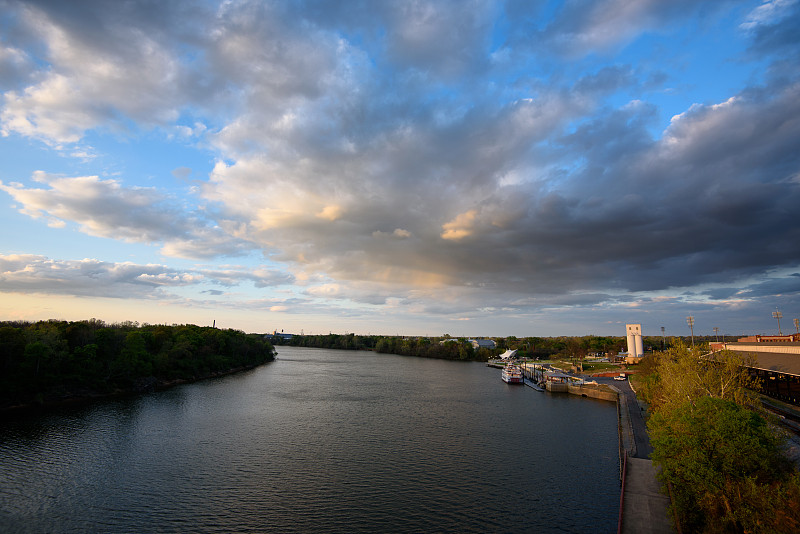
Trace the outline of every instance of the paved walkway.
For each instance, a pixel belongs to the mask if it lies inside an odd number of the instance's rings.
[[[638,458],[648,459],[652,451],[647,431],[645,419],[646,413],[638,401],[635,393],[632,389],[629,382],[615,382],[614,386],[624,395],[628,410],[629,419],[634,441],[634,446],[629,451],[629,455]]]
[[[656,478],[655,469],[651,460],[639,458],[628,458],[624,485],[622,522],[620,526],[620,533],[627,534],[670,533],[674,532],[667,511],[670,499],[659,491],[660,485]]]
[[[622,444],[628,455],[622,494],[622,514],[618,532],[625,534],[657,534],[674,532],[668,511],[669,498],[660,492],[660,483],[656,477],[655,469],[649,457],[652,451],[645,423],[645,414],[627,380],[613,384],[621,392],[620,405],[620,416]]]

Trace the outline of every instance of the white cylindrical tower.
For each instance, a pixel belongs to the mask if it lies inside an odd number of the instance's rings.
[[[643,343],[641,333],[641,324],[626,324],[627,342],[628,352],[629,356],[639,357],[643,356]]]

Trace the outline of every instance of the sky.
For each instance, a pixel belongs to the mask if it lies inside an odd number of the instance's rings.
[[[206,325],[258,332],[481,336],[625,335],[625,323],[641,323],[644,335],[689,335],[686,317],[695,317],[694,334],[777,334],[776,309],[782,313],[781,332],[794,332],[793,318],[800,317],[800,0],[549,0],[157,1],[0,1],[0,321],[51,319]]]

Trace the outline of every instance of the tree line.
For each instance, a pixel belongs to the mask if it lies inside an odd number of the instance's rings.
[[[0,406],[39,403],[71,397],[101,395],[122,391],[133,391],[147,389],[178,380],[193,380],[237,369],[255,366],[274,359],[274,348],[262,335],[247,335],[242,331],[190,325],[141,325],[131,322],[112,324],[94,319],[85,321],[0,322]]]
[[[683,532],[723,533],[768,532],[800,532],[800,475],[782,451],[785,436],[770,415],[764,411],[757,392],[760,388],[757,377],[747,369],[754,364],[744,355],[728,351],[717,353],[712,357],[702,357],[699,350],[690,348],[681,343],[661,352],[646,356],[640,365],[640,394],[649,404],[652,414],[647,423],[653,452],[651,457],[660,470],[660,477],[670,495],[672,511]]]
[[[626,347],[626,338],[609,336],[514,337],[495,337],[491,338],[496,344],[496,349],[474,348],[467,338],[445,335],[437,337],[385,336],[378,335],[336,334],[318,335],[293,335],[287,339],[277,335],[271,338],[273,344],[307,347],[352,350],[370,350],[378,352],[451,360],[486,361],[509,349],[516,350],[518,358],[535,359],[564,358],[582,358],[591,353],[617,353]],[[644,338],[647,346],[660,347],[661,338]]]

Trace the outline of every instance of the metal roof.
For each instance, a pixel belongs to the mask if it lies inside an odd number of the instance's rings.
[[[756,359],[755,364],[751,367],[791,375],[800,376],[800,343],[726,343],[725,347],[729,350],[753,355]]]

